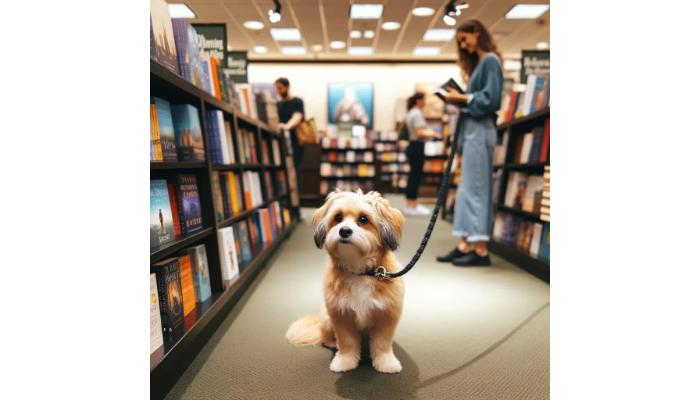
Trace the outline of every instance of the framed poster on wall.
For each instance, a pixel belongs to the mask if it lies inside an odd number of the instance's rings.
[[[329,83],[328,88],[328,124],[348,123],[354,125],[362,125],[371,129],[373,126],[373,83]]]

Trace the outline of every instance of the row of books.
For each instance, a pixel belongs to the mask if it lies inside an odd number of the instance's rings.
[[[150,180],[150,245],[153,249],[173,241],[181,235],[186,235],[202,229],[203,225],[201,207],[196,177],[189,174],[176,175],[172,182],[162,179]]]
[[[497,242],[516,247],[519,250],[533,257],[549,263],[550,241],[550,224],[526,221],[510,214],[498,212],[495,217],[493,232],[493,237]]]
[[[355,165],[347,164],[343,165],[333,164],[326,162],[322,162],[320,165],[320,177],[345,177],[349,176],[366,177],[375,177],[375,170],[374,165],[368,164],[359,164]]]
[[[405,173],[409,173],[410,171],[410,165],[406,163],[388,163],[390,164],[385,164],[381,166],[381,169],[382,173],[398,173],[400,172]]]
[[[263,83],[239,84],[235,87],[236,91],[238,107],[242,113],[246,114],[267,124],[275,131],[278,129],[279,122],[279,118],[277,110],[277,99],[274,84],[270,82]]]
[[[525,90],[524,92],[512,91],[510,95],[509,105],[504,117],[504,123],[513,119],[526,116],[536,111],[542,110],[549,106],[549,91],[550,80],[549,75],[533,75],[528,75]]]
[[[264,202],[261,190],[261,175],[266,192],[268,200],[272,200],[276,191],[279,197],[287,193],[287,184],[284,170],[278,170],[274,174],[270,171],[259,172],[245,171],[241,174],[230,171],[223,171],[212,176],[212,186],[215,214],[217,222],[235,216],[241,212],[255,208]]]
[[[321,142],[322,148],[330,150],[337,149],[364,149],[373,147],[373,140],[369,138],[365,137],[351,137],[353,138],[343,137],[339,138],[335,137],[324,137]]]
[[[213,54],[203,51],[201,43],[205,40],[204,36],[198,34],[195,27],[191,25],[188,19],[170,18],[168,4],[163,0],[150,0],[150,23],[151,45],[150,54],[151,58],[196,86],[220,100],[230,103],[232,99],[231,95],[235,86],[232,80],[228,79],[224,73],[222,64]]]
[[[167,101],[157,97],[152,97],[150,105],[150,132],[151,138],[150,161],[204,161],[205,157],[204,145],[198,111],[195,107],[189,104],[172,105]]]
[[[442,173],[445,166],[446,161],[442,159],[429,159],[424,161],[423,168],[423,173]]]
[[[371,151],[343,151],[339,152],[333,151],[327,151],[322,153],[322,161],[327,162],[359,162],[372,163],[374,160],[374,153]]]
[[[510,172],[508,178],[504,202],[504,206],[532,213],[538,213],[542,204],[544,185],[544,177],[541,175],[528,175],[522,172]]]
[[[376,140],[381,141],[394,141],[394,142],[399,140],[399,134],[397,131],[393,130],[383,130],[381,131],[376,131],[375,136]]]
[[[407,163],[407,158],[405,152],[384,151],[380,153],[379,157],[382,162],[389,163],[397,163],[395,162],[403,163]]]
[[[388,152],[403,152],[407,146],[407,142],[398,142],[394,143],[375,143],[374,149],[377,153]]]
[[[211,296],[211,287],[208,262],[205,245],[201,244],[183,250],[175,257],[169,258],[153,265],[150,275],[150,352],[152,353],[164,344],[164,338],[169,341],[183,332],[184,318],[203,305]]]
[[[550,166],[546,166],[544,172],[544,185],[542,195],[541,205],[539,210],[540,214],[540,219],[550,222]]]
[[[354,191],[358,189],[362,189],[364,193],[369,191],[374,190],[374,182],[371,180],[343,180],[325,179],[320,181],[320,194],[324,196],[333,191],[337,188],[343,191]]]
[[[407,187],[408,176],[406,174],[390,173],[388,174],[384,174],[380,179],[383,181],[390,182],[392,187],[399,190],[404,189]]]
[[[511,163],[540,163],[547,162],[549,158],[549,143],[550,137],[549,128],[550,124],[548,118],[543,127],[538,127],[523,135],[517,135],[514,150],[511,157],[508,161]]]

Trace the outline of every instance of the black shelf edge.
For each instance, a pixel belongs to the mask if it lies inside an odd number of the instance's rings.
[[[182,236],[174,241],[163,245],[157,248],[151,249],[150,258],[151,264],[171,255],[186,247],[187,247],[204,238],[211,234],[213,231],[213,227],[208,227],[193,233],[186,236]]]
[[[195,85],[185,79],[176,73],[163,66],[154,60],[150,60],[150,71],[151,77],[155,76],[157,78],[164,81],[180,90],[189,94],[195,97],[199,97],[205,92]]]
[[[365,161],[358,161],[354,162],[344,161],[319,161],[322,163],[326,163],[344,165],[363,165],[361,164],[368,165],[373,165],[374,161],[367,162]]]
[[[159,170],[182,169],[203,169],[207,167],[206,161],[184,161],[172,162],[150,161],[150,170]]]
[[[549,165],[550,164],[545,162],[543,163],[530,163],[506,164],[504,165],[504,169],[513,170],[532,170],[530,169],[539,170],[544,170],[544,167]]]
[[[322,151],[374,151],[374,147],[364,148],[323,148],[322,146]]]
[[[488,243],[489,248],[493,253],[535,276],[548,284],[550,283],[550,266],[545,262],[537,258],[533,258],[530,254],[523,252],[516,247],[505,244],[493,240]]]
[[[496,207],[498,211],[501,211],[516,215],[522,218],[537,222],[545,223],[549,222],[541,219],[539,214],[524,211],[498,204]]]
[[[207,104],[227,113],[230,115],[234,115],[234,109],[232,105],[228,104],[223,101],[218,99],[214,96],[206,92],[202,91],[202,98]]]
[[[178,340],[150,371],[151,385],[151,398],[161,398],[165,396],[206,343],[233,307],[268,263],[270,259],[281,245],[287,239],[298,223],[298,219],[294,219],[277,238],[274,242],[261,250],[246,267],[237,280],[224,290],[200,317],[192,327],[182,336]]]
[[[340,180],[371,180],[375,179],[375,176],[320,176],[320,179],[329,180],[337,179]]]
[[[529,114],[523,117],[518,118],[502,124],[497,127],[499,130],[508,128],[519,124],[526,123],[531,121],[549,116],[550,112],[550,108],[546,107],[545,109],[539,110]]]
[[[217,223],[217,229],[228,226],[234,223],[250,216],[254,214],[254,212],[261,208],[263,208],[271,204],[276,200],[279,201],[281,197],[276,197],[272,199],[265,201],[261,204],[250,209],[240,212],[234,216],[223,220]]]
[[[448,157],[448,155],[444,154],[442,155],[425,156],[425,158],[426,160],[431,159],[447,159]]]

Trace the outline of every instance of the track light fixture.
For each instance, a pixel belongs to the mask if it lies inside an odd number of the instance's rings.
[[[456,19],[455,17],[459,15],[460,11],[456,8],[454,0],[450,0],[445,7],[444,13],[443,20],[447,25],[452,26],[456,25]]]
[[[274,10],[270,9],[268,12],[269,19],[271,23],[276,23],[280,21],[281,19],[281,5],[279,1],[280,0],[273,0],[273,2],[275,6]]]

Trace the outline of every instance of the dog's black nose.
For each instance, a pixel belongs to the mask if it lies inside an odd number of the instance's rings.
[[[340,227],[339,233],[342,238],[348,238],[352,233],[352,229],[351,229],[347,227],[342,227],[341,229]]]

